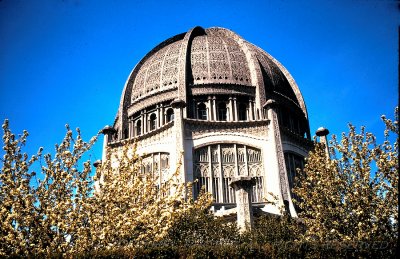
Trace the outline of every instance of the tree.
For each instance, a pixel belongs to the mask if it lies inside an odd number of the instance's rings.
[[[395,122],[382,116],[385,127],[383,143],[377,144],[376,137],[371,133],[366,132],[363,126],[358,134],[355,127],[350,124],[348,134],[343,133],[340,142],[334,134],[330,143],[330,159],[326,157],[324,145],[320,143],[315,143],[315,148],[308,156],[304,170],[298,172],[297,184],[293,192],[299,197],[296,202],[300,209],[299,217],[303,219],[307,229],[302,237],[308,240],[328,241],[333,240],[372,241],[387,241],[397,239],[398,217],[397,211],[398,205],[398,183],[399,179],[398,168],[398,135],[399,131],[398,124],[397,108],[395,108]]]
[[[92,146],[95,142],[97,137],[92,138],[88,143],[82,140],[79,129],[77,129],[77,136],[75,137],[67,124],[67,132],[61,144],[55,146],[55,156],[48,154],[43,155],[42,148],[30,158],[23,151],[29,133],[25,130],[22,135],[16,138],[9,128],[9,124],[7,120],[3,124],[3,145],[4,154],[1,160],[2,164],[0,175],[0,255],[36,255],[65,254],[75,250],[82,245],[83,232],[87,232],[87,221],[88,217],[87,210],[92,194],[91,166],[90,161],[81,162],[82,157]],[[31,169],[39,167],[40,172],[37,174]],[[36,161],[39,165],[33,166]]]
[[[174,220],[187,210],[204,209],[212,202],[206,194],[196,201],[189,199],[191,186],[178,181],[178,172],[173,173],[158,187],[158,178],[144,174],[140,170],[141,158],[135,154],[135,144],[129,145],[117,152],[110,152],[94,176],[90,160],[83,161],[84,156],[91,148],[97,139],[97,135],[87,142],[83,141],[79,128],[75,137],[67,124],[67,132],[61,143],[55,146],[55,155],[43,154],[42,148],[31,158],[22,151],[29,133],[25,131],[18,138],[12,133],[7,120],[3,123],[3,148],[4,154],[1,159],[0,186],[0,256],[12,255],[35,256],[61,256],[82,255],[89,252],[117,246],[121,248],[134,247],[143,243],[161,239],[167,232],[168,228],[174,224]],[[104,181],[100,182],[100,192],[94,192],[95,182],[101,174]],[[32,169],[39,167],[40,172],[36,174]]]
[[[194,201],[192,197],[192,184],[182,182],[178,163],[176,171],[171,173],[166,179],[159,179],[158,175],[151,172],[144,173],[140,168],[142,158],[136,154],[136,143],[131,141],[127,140],[120,149],[107,150],[107,158],[98,169],[97,180],[100,180],[100,191],[96,194],[91,211],[94,221],[91,228],[95,246],[100,248],[119,247],[139,247],[159,241],[167,234],[169,229],[188,211],[201,211],[208,208],[211,204],[211,195],[204,194]]]

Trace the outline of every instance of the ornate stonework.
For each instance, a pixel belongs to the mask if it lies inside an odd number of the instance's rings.
[[[255,94],[255,88],[241,85],[237,85],[217,84],[214,84],[210,85],[196,85],[191,87],[190,92],[193,96],[198,95],[207,95],[222,94],[235,95],[239,95],[254,96]]]
[[[290,211],[295,213],[290,196],[290,188],[295,170],[290,166],[290,177],[287,176],[288,159],[300,161],[311,147],[307,113],[305,103],[297,85],[287,70],[267,52],[248,42],[232,31],[217,27],[205,29],[200,27],[195,27],[187,32],[171,37],[154,48],[135,66],[126,82],[121,98],[120,105],[112,130],[107,130],[106,144],[115,149],[133,141],[138,141],[138,153],[147,155],[143,161],[143,171],[157,176],[161,179],[176,169],[179,160],[181,164],[180,171],[183,181],[196,181],[194,195],[203,187],[214,195],[215,208],[233,208],[236,202],[235,192],[230,183],[238,177],[249,178],[254,184],[249,190],[250,200],[270,212],[279,213],[279,208],[271,209],[265,199],[270,192],[279,197],[278,206],[289,201]],[[269,112],[273,103],[275,112]]]
[[[271,114],[272,114],[272,124],[274,128],[274,132],[275,142],[277,153],[279,171],[279,175],[281,190],[282,195],[284,200],[289,200],[288,194],[287,189],[288,191],[288,185],[287,174],[284,159],[284,155],[283,151],[282,144],[279,127],[279,124],[276,112],[273,110]]]
[[[247,135],[255,140],[266,139],[268,130],[267,131],[268,120],[261,121],[245,122],[206,122],[199,120],[185,119],[185,137],[188,139],[195,139],[201,137],[205,135],[216,134],[226,134],[237,135],[235,134],[243,135]]]

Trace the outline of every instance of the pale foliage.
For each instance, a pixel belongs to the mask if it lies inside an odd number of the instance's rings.
[[[118,150],[108,150],[107,159],[98,170],[98,179],[103,178],[100,185],[100,191],[96,196],[96,205],[92,211],[96,220],[92,231],[96,242],[105,244],[109,247],[134,246],[140,246],[162,239],[178,217],[187,211],[195,209],[205,209],[211,205],[211,196],[203,195],[193,202],[192,195],[192,185],[183,183],[180,173],[180,162],[177,170],[166,179],[159,179],[158,174],[149,173],[145,174],[140,170],[141,158],[136,153],[136,143],[127,142]],[[135,242],[126,242],[133,238]]]
[[[90,161],[81,161],[83,156],[95,143],[97,136],[86,142],[82,140],[79,128],[75,137],[67,125],[67,134],[59,146],[57,144],[54,157],[49,154],[42,155],[42,147],[35,156],[29,157],[23,150],[28,134],[25,130],[18,138],[9,130],[8,120],[3,123],[3,155],[1,159],[0,186],[0,256],[11,255],[37,256],[74,255],[115,246],[124,247],[131,247],[162,238],[173,223],[176,216],[188,209],[206,208],[211,202],[210,197],[205,195],[196,201],[186,198],[186,194],[190,197],[191,186],[175,181],[178,177],[178,171],[160,187],[157,187],[157,179],[139,173],[140,158],[134,152],[129,155],[126,148],[121,151],[117,159],[118,167],[111,167],[111,154],[98,170],[97,175],[103,174],[105,180],[101,185],[101,193],[95,193],[93,188],[96,177],[92,177]],[[32,169],[35,162],[40,164],[40,175],[42,180],[38,180]],[[172,189],[171,195],[163,195]]]
[[[298,171],[299,175],[294,193],[299,197],[297,203],[301,210],[299,216],[303,219],[306,226],[306,231],[303,237],[307,240],[317,240],[321,241],[338,240],[366,241],[371,240],[389,240],[397,238],[398,218],[398,184],[399,178],[398,169],[398,120],[396,107],[395,113],[396,119],[393,121],[382,116],[386,128],[384,132],[384,140],[382,144],[378,144],[374,135],[365,131],[364,126],[358,134],[355,127],[349,124],[349,134],[343,133],[340,141],[333,135],[330,144],[331,159],[327,159],[323,144],[316,143],[314,151],[310,152],[303,172]]]
[[[13,254],[27,255],[32,254],[38,254],[65,253],[71,249],[71,239],[78,240],[85,226],[87,201],[92,191],[89,174],[91,170],[90,161],[82,162],[81,169],[78,169],[78,162],[82,156],[92,145],[97,138],[92,139],[87,143],[82,140],[79,130],[76,138],[72,138],[72,132],[67,125],[66,136],[60,145],[56,145],[56,152],[54,158],[49,154],[43,155],[41,147],[37,154],[28,159],[28,155],[22,151],[28,135],[26,130],[17,140],[8,127],[8,120],[3,123],[3,145],[4,154],[1,160],[2,164],[0,176],[0,255]],[[36,173],[32,172],[31,166],[38,160],[40,161],[40,169],[44,180],[36,180]]]

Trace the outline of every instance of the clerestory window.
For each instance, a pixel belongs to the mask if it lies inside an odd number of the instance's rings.
[[[246,121],[247,119],[247,108],[246,104],[242,103],[240,103],[238,109],[238,117],[239,121]]]
[[[141,120],[138,120],[136,123],[136,136],[140,136],[141,135],[142,125]]]
[[[205,104],[204,103],[200,103],[197,108],[198,108],[198,119],[203,120],[207,120],[207,109]]]
[[[155,130],[156,128],[157,118],[156,114],[152,113],[154,114],[151,114],[150,119],[150,130]]]
[[[222,102],[218,104],[218,120],[221,121],[226,121],[227,119],[227,110],[226,103]]]
[[[174,120],[174,112],[172,108],[170,108],[167,110],[166,117],[166,121],[167,123]]]

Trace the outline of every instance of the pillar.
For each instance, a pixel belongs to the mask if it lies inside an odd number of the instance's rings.
[[[216,121],[218,117],[217,117],[216,102],[216,98],[217,97],[213,96],[212,101],[212,106],[213,118],[212,120]]]
[[[158,104],[156,107],[157,116],[156,121],[156,127],[157,129],[161,127],[162,123],[161,125],[161,118],[162,116],[160,112],[160,107]]]
[[[323,127],[319,127],[316,132],[316,134],[320,139],[320,143],[324,144],[325,150],[325,152],[328,160],[330,158],[329,151],[329,147],[327,139],[327,135],[329,134],[329,130]]]
[[[233,109],[234,119],[232,120],[239,121],[238,114],[237,98],[235,97],[233,97]]]
[[[232,97],[229,97],[229,111],[228,115],[229,113],[229,118],[227,118],[227,121],[234,121],[234,117],[233,106],[233,101]]]
[[[93,163],[93,164],[96,168],[96,172],[97,171],[97,167],[101,165],[102,161],[106,161],[107,155],[107,147],[109,143],[109,139],[111,135],[111,134],[115,134],[116,130],[112,127],[108,125],[104,127],[100,132],[104,135],[103,144],[102,160],[98,160]],[[104,181],[104,176],[102,175],[100,175],[100,179],[95,183],[95,190],[96,192],[100,192],[100,183],[103,183]]]
[[[254,114],[253,101],[251,100],[249,100],[249,120],[252,121],[254,120]]]
[[[165,111],[164,106],[162,103],[160,106],[160,111],[159,115],[160,113],[160,119],[159,117],[160,122],[160,126],[164,125],[166,120],[165,119]]]
[[[277,112],[277,107],[278,105],[275,100],[269,99],[262,107],[268,110],[268,117],[271,121],[270,124],[271,142],[271,146],[275,149],[274,152],[276,154],[277,168],[275,168],[279,175],[280,193],[281,191],[282,202],[285,209],[285,213],[289,213],[293,217],[297,217],[297,214],[294,208],[291,198],[287,173],[285,162],[282,142]]]
[[[174,130],[176,145],[175,149],[176,151],[176,161],[170,161],[176,164],[178,164],[178,163],[181,158],[181,163],[180,172],[183,182],[186,182],[185,168],[184,149],[184,127],[183,114],[183,110],[186,105],[184,101],[179,99],[175,99],[171,104],[171,105],[174,110],[175,117],[174,120]],[[183,157],[180,157],[182,153]]]
[[[141,111],[141,134],[142,136],[145,132],[145,125],[146,123],[145,118],[144,111]]]
[[[230,184],[235,190],[236,205],[237,215],[237,224],[240,232],[244,232],[246,230],[251,230],[253,226],[253,217],[251,197],[252,193],[253,186],[255,185],[255,179],[247,176],[241,176],[239,177],[233,178]]]
[[[213,113],[213,106],[212,99],[209,95],[208,100],[208,107],[205,108],[208,108],[207,120],[211,121],[215,119],[212,118],[214,118]]]

